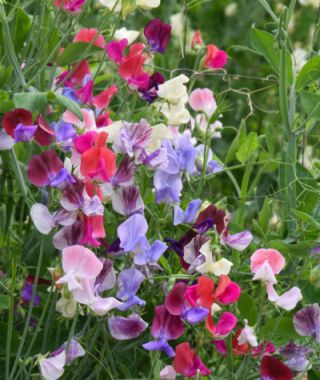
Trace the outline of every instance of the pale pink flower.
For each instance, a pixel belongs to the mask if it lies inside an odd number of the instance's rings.
[[[62,351],[59,355],[48,358],[43,358],[45,357],[40,358],[39,362],[41,374],[45,380],[55,380],[59,378],[63,375],[64,371],[64,367],[66,363],[66,352]]]
[[[252,273],[257,273],[258,270],[267,262],[272,270],[273,274],[279,274],[284,267],[285,265],[285,260],[283,256],[282,256],[280,252],[274,249],[266,249],[262,248],[264,249],[259,249],[252,254],[251,259],[251,269]]]
[[[268,297],[269,301],[274,302],[278,307],[288,311],[293,310],[296,306],[298,302],[302,299],[302,295],[300,289],[297,287],[293,287],[288,291],[279,296],[274,288],[273,284],[269,283],[268,285],[267,283],[267,289]]]
[[[194,111],[199,112],[203,112],[210,118],[216,110],[217,109],[217,105],[213,95],[213,92],[209,89],[205,88],[203,89],[196,89],[190,94],[189,99],[189,104]]]

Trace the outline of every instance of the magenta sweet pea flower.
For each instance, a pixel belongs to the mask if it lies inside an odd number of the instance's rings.
[[[72,13],[78,13],[80,12],[82,7],[86,2],[86,0],[55,0],[54,5],[59,8],[62,6],[63,9]]]
[[[155,307],[155,314],[152,325],[151,330],[151,335],[158,340],[149,342],[142,346],[147,350],[157,350],[165,352],[170,358],[175,355],[173,348],[166,342],[169,340],[178,339],[182,335],[184,331],[184,326],[179,316],[176,316],[169,313],[165,305],[160,305]]]
[[[195,351],[191,349],[189,342],[185,342],[180,344],[176,348],[176,354],[174,360],[174,367],[177,373],[181,374],[185,377],[192,377],[196,375],[198,370],[202,376],[206,376],[210,374],[211,370],[206,367],[200,358]]]
[[[163,23],[160,19],[153,19],[145,26],[144,30],[144,34],[152,51],[155,52],[164,53],[166,47],[170,40],[171,36],[171,29],[172,29],[170,24]]]
[[[128,44],[128,40],[127,39],[123,39],[119,41],[112,41],[105,45],[105,49],[107,54],[108,54],[109,59],[113,61],[118,64],[120,63],[123,57],[123,55],[124,51]]]

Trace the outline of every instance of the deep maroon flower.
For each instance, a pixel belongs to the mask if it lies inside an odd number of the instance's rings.
[[[33,124],[32,121],[32,113],[24,109],[18,108],[5,114],[3,120],[3,127],[6,132],[12,137],[14,138],[14,131],[16,127],[20,124],[27,126],[31,126]]]
[[[206,376],[210,374],[211,370],[206,367],[200,358],[195,351],[191,349],[189,342],[185,342],[180,344],[176,348],[176,355],[174,361],[174,367],[177,373],[181,374],[186,377],[192,377],[196,375],[198,370],[202,376]]]
[[[37,155],[36,155],[29,161],[27,173],[28,173],[28,177],[31,183],[37,186],[45,186],[49,185],[58,178],[60,171],[64,169],[63,163],[58,156],[55,151],[49,150]]]
[[[262,358],[260,372],[261,380],[293,380],[294,376],[291,370],[284,364],[279,360],[273,356],[272,356],[267,355]]]
[[[151,333],[153,337],[157,339],[157,341],[148,342],[142,346],[147,350],[155,350],[164,351],[170,358],[176,354],[173,349],[167,342],[168,340],[177,339],[183,334],[184,330],[184,326],[179,316],[175,316],[169,313],[165,305],[159,305],[155,307],[155,314],[151,328]]]
[[[157,92],[159,88],[159,85],[165,82],[165,80],[164,76],[160,73],[159,72],[155,72],[152,76],[149,77],[149,82],[147,88],[138,88],[139,92],[141,92],[142,96],[143,100],[144,99],[150,104],[154,102],[158,96]]]
[[[151,48],[151,51],[155,52],[164,53],[167,45],[170,40],[171,36],[171,25],[163,23],[160,19],[154,19],[147,24],[144,29],[144,34]]]
[[[306,306],[296,313],[293,320],[295,329],[299,335],[304,336],[312,336],[318,342],[320,342],[320,308],[318,304],[314,304],[312,305],[308,305]]]

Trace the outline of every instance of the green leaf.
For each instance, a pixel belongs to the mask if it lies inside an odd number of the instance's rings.
[[[302,91],[300,95],[301,99],[302,107],[304,111],[308,116],[308,117],[312,117],[318,120],[320,120],[320,95],[319,95],[305,91]]]
[[[9,309],[10,303],[10,297],[7,295],[0,295],[0,310],[5,310]]]
[[[236,154],[237,159],[242,163],[245,163],[248,159],[257,149],[259,145],[259,142],[258,137],[256,132],[250,132],[249,134],[240,146]]]
[[[14,20],[15,20],[14,30],[13,37],[13,42],[16,53],[19,54],[20,51],[23,47],[23,45],[27,37],[32,24],[32,22],[29,16],[20,8],[19,7],[17,11],[16,11]]]
[[[259,214],[258,218],[259,224],[263,231],[266,232],[267,232],[271,216],[271,212],[270,201],[268,198],[265,198],[263,206]]]
[[[320,56],[316,56],[312,58],[302,67],[302,68],[300,72],[297,77],[296,84],[296,88],[298,91],[302,89],[307,85],[312,83],[320,78]]]
[[[306,213],[311,213],[315,207],[317,203],[318,199],[318,189],[317,182],[309,171],[305,167],[300,164],[297,164],[296,169],[296,175],[298,179],[296,188],[297,200],[297,209]]]
[[[71,44],[70,44],[65,48],[63,52],[58,59],[58,62],[57,62],[59,66],[64,66],[69,65],[78,61],[84,59],[88,58],[91,55],[102,51],[104,50],[94,45],[91,45],[87,43],[83,42],[76,42]]]
[[[298,334],[294,331],[293,320],[290,318],[284,317],[280,317],[271,320],[265,324],[262,328],[260,332],[260,339],[264,338],[269,340],[276,344],[284,344],[291,340],[295,340],[299,338]]]
[[[310,369],[312,370],[308,372],[308,380],[320,380],[320,372],[314,369]]]
[[[83,121],[83,115],[80,107],[77,103],[73,101],[69,98],[62,95],[58,93],[50,92],[49,94],[49,98],[53,100],[54,98],[61,104],[75,115],[82,121]]]
[[[275,39],[273,35],[267,32],[258,29],[253,26],[251,30],[251,44],[254,49],[261,55],[265,58],[268,63],[275,73],[279,74],[280,56],[279,50],[278,50]],[[289,83],[292,83],[293,79],[293,73],[292,60],[291,56],[287,50],[286,53],[287,78]]]
[[[231,144],[231,145],[228,151],[224,162],[227,164],[228,163],[232,161],[235,157],[237,151],[240,145],[245,139],[247,135],[246,129],[246,125],[244,120],[242,120],[236,136]]]
[[[248,324],[251,326],[255,325],[257,321],[257,316],[258,314],[257,309],[255,305],[255,301],[247,294],[246,293],[242,293],[240,298],[238,302],[238,307],[242,318],[248,320]]]
[[[0,113],[4,113],[9,111],[13,109],[14,108],[14,104],[12,100],[11,101],[10,96],[8,92],[0,90]]]
[[[41,112],[45,107],[47,103],[47,92],[23,92],[19,93],[15,93],[13,96],[13,101],[16,108],[21,108],[29,110],[31,112]]]

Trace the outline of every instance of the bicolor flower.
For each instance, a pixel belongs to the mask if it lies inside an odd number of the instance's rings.
[[[210,45],[207,45],[207,53],[205,59],[205,64],[204,62],[205,67],[213,69],[221,69],[226,65],[228,58],[226,52],[217,48],[218,47],[212,44],[208,44]]]
[[[50,356],[57,356],[62,353],[61,352],[65,351],[66,353],[66,365],[70,365],[75,360],[79,357],[83,357],[84,356],[86,352],[78,341],[74,339],[72,339],[71,338],[69,346],[67,342],[63,343],[59,348],[50,354]],[[67,346],[68,346],[68,350],[66,351]]]
[[[139,315],[134,313],[127,317],[128,318],[115,316],[108,319],[108,326],[112,337],[118,340],[127,340],[136,338],[148,327],[148,323],[143,320]]]
[[[291,340],[287,345],[280,348],[279,351],[280,354],[285,360],[284,364],[288,366],[291,370],[299,372],[305,371],[309,364],[309,359],[308,361],[307,355],[313,351],[312,349],[306,346],[298,346]]]
[[[307,336],[312,337],[317,341],[315,342],[320,342],[320,308],[318,304],[314,304],[312,305],[308,305],[304,307],[294,315],[293,321],[294,323],[294,327],[297,333],[302,336]]]
[[[204,44],[202,37],[201,32],[200,30],[196,30],[198,31],[194,32],[191,43],[191,48],[194,49],[198,48],[203,46]]]
[[[210,374],[211,370],[206,367],[200,358],[195,351],[191,349],[189,342],[184,342],[177,345],[175,352],[176,353],[173,365],[176,372],[186,377],[194,377],[199,372],[201,376],[206,376]]]
[[[231,248],[241,252],[247,248],[250,244],[253,239],[253,237],[250,231],[246,230],[238,233],[232,234],[227,233],[226,237],[224,234],[220,235],[220,242],[225,245],[229,246]]]
[[[62,6],[63,9],[72,13],[78,13],[82,10],[81,9],[86,2],[86,0],[55,0],[54,5],[59,8]]]
[[[157,350],[165,352],[169,357],[175,356],[175,352],[172,347],[168,344],[168,340],[174,340],[179,338],[183,334],[184,330],[184,325],[179,316],[176,316],[169,313],[165,305],[159,305],[155,307],[155,313],[151,328],[151,333],[154,338],[156,338],[156,341],[153,341],[143,344],[144,349],[152,351]]]
[[[206,114],[207,118],[211,119],[211,117],[217,109],[217,105],[213,95],[213,93],[210,89],[206,88],[202,89],[197,89],[193,90],[189,96],[189,104],[194,111],[198,112],[202,112]]]
[[[164,23],[159,19],[153,19],[145,26],[144,30],[144,34],[150,46],[152,52],[164,53],[166,47],[170,40],[171,36],[171,25]]]

